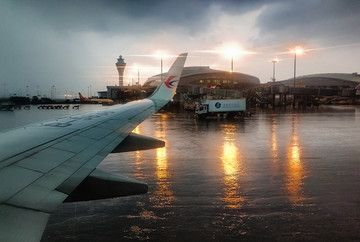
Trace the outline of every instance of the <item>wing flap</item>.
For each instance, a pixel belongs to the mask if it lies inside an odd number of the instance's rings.
[[[64,202],[70,202],[85,201],[118,197],[139,194],[148,192],[148,187],[146,183],[130,178],[111,173],[105,172],[96,168],[68,197]]]
[[[160,148],[165,146],[165,142],[161,140],[154,138],[137,134],[133,133],[128,136],[128,137],[124,139],[124,141],[115,148],[112,152],[112,153],[116,153],[132,151],[141,150],[151,149]]]

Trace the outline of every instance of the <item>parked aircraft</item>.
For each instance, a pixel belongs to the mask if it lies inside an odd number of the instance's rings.
[[[113,102],[114,101],[110,99],[106,99],[92,98],[88,98],[84,97],[79,91],[78,95],[79,94],[80,101],[83,103],[90,103],[107,104],[112,104]]]
[[[164,146],[164,142],[153,138],[132,134],[132,130],[148,117],[156,112],[173,98],[187,55],[186,53],[180,55],[169,70],[168,75],[151,96],[146,99],[132,102],[122,105],[116,105],[104,108],[99,111],[70,116],[27,126],[0,133],[0,241],[40,241],[50,215],[58,205],[64,202],[82,201],[109,198],[147,192],[148,186],[143,182],[102,171],[96,167],[109,153],[152,148]]]

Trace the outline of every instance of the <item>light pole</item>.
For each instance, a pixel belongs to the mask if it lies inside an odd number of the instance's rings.
[[[229,56],[231,59],[230,70],[231,74],[234,70],[234,56],[238,56],[240,54],[240,50],[236,49],[238,48],[229,47],[227,48],[222,51],[221,52],[227,56]]]
[[[294,53],[294,79],[293,83],[294,81],[293,86],[295,92],[296,82],[296,58],[297,54],[295,50]]]
[[[223,55],[227,58],[230,57],[231,59],[230,73],[234,71],[234,58],[240,57],[248,54],[252,54],[254,52],[247,51],[240,47],[236,44],[230,44],[228,45],[222,47],[222,48],[215,52],[219,53]]]
[[[274,83],[276,79],[275,76],[275,65],[279,60],[276,58],[272,60],[273,66],[273,78],[272,79]]]
[[[39,85],[36,85],[37,89],[37,95],[39,98],[40,94],[39,89]]]
[[[162,50],[158,50],[158,52],[157,50],[154,56],[158,58],[160,58],[160,63],[161,75],[160,79],[161,77],[161,83],[163,80],[163,58],[168,55]]]
[[[4,98],[6,98],[7,94],[6,88],[6,84],[4,81],[3,86]]]
[[[297,55],[301,55],[303,53],[303,49],[302,51],[301,47],[297,46],[292,52],[294,53],[294,81],[293,86],[295,90],[296,84],[296,61]]]
[[[139,65],[135,64],[134,64],[134,69],[137,69],[137,80],[136,85],[140,85],[140,73],[139,68],[140,70]]]
[[[163,58],[161,55],[160,59],[161,57],[161,84],[163,80],[163,78],[162,80],[163,72]]]
[[[54,84],[51,88],[51,99],[54,99],[55,95],[55,86]]]
[[[139,69],[139,65],[138,68],[138,80],[137,85],[140,86],[140,78]]]

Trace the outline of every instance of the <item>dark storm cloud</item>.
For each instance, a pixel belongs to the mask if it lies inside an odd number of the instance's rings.
[[[326,1],[316,0],[306,0],[302,1],[289,1],[272,4],[267,5],[258,18],[256,26],[260,29],[259,38],[256,42],[260,45],[279,44],[287,41],[296,42],[302,42],[317,41],[322,44],[327,44],[350,43],[359,42],[360,24],[360,17],[359,13],[360,5],[360,1],[354,0],[330,0]]]
[[[43,20],[48,25],[55,28],[58,31],[64,31],[68,32],[77,31],[120,32],[123,30],[131,30],[136,23],[147,23],[136,27],[144,26],[141,30],[153,31],[147,27],[150,23],[163,25],[176,23],[191,22],[195,25],[201,16],[198,14],[201,7],[205,7],[209,4],[203,4],[199,1],[174,1],[156,0],[154,1],[140,0],[133,1],[129,0],[115,0],[97,1],[93,0],[53,1],[37,0],[39,1],[9,1],[9,4],[15,12],[22,11],[36,15],[39,20]]]
[[[9,88],[13,83],[15,88],[40,84],[48,88],[53,85],[64,86],[68,82],[67,88],[77,89],[86,87],[96,82],[103,86],[113,83],[116,78],[116,70],[112,69],[117,56],[123,54],[129,62],[140,62],[139,58],[129,59],[131,55],[151,54],[160,48],[170,52],[181,51],[211,50],[228,42],[235,42],[246,47],[279,45],[282,52],[287,42],[317,42],[324,46],[359,42],[360,23],[357,11],[360,6],[360,1],[340,0],[330,0],[326,1],[314,0],[293,1],[283,0],[179,0],[175,1],[167,0],[51,0],[0,0],[0,88],[5,82]],[[105,83],[109,78],[95,76],[107,72],[100,68],[95,70],[92,66],[107,66],[115,72],[109,82]],[[151,58],[147,58],[143,63],[151,66]],[[196,59],[189,57],[189,61],[194,60],[196,66]],[[262,68],[256,68],[255,75]],[[271,52],[275,50],[265,47]]]
[[[112,31],[115,29],[119,30],[130,27],[130,23],[124,22],[124,17],[129,16],[129,15],[140,20],[144,18],[145,8],[144,1],[114,1],[110,0],[104,1],[95,1],[91,0],[87,1],[81,0],[67,1],[53,1],[40,0],[36,1],[20,1],[9,2],[13,10],[17,12],[26,12],[36,16],[40,20],[44,21],[45,24],[60,32],[87,31],[96,31],[105,32]],[[157,6],[155,4],[152,4],[147,7],[148,11]]]
[[[22,31],[26,26],[19,23],[25,21],[27,25],[38,24],[38,30],[49,28],[53,32],[70,35],[82,32],[93,32],[105,34],[110,36],[123,35],[138,35],[155,34],[159,31],[166,31],[175,27],[182,28],[185,34],[205,33],[211,25],[221,14],[236,15],[244,14],[250,11],[262,9],[254,27],[259,29],[259,37],[251,40],[258,45],[275,44],[287,41],[307,41],[311,39],[323,40],[330,38],[335,42],[339,42],[344,39],[350,42],[356,41],[360,28],[360,18],[358,12],[360,1],[354,0],[330,0],[326,1],[316,0],[291,1],[279,0],[275,1],[261,0],[225,0],[221,1],[215,0],[185,0],[181,1],[157,0],[107,0],[103,1],[93,0],[67,0],[59,1],[37,0],[35,1],[3,1],[8,18],[2,19],[4,23],[14,23],[13,31]],[[214,14],[209,10],[214,6],[218,8]],[[243,24],[235,22],[234,26]]]
[[[206,16],[208,8],[214,5],[218,6],[224,12],[228,12],[234,14],[241,14],[260,7],[268,1],[262,0],[245,1],[225,0],[224,1],[212,0],[207,1],[201,0],[184,0],[180,1],[158,0],[107,0],[103,1],[93,0],[71,0],[57,1],[37,0],[35,1],[8,1],[8,5],[10,10],[22,15],[22,12],[31,13],[46,24],[56,29],[56,31],[63,31],[67,32],[76,31],[89,31],[112,32],[117,33],[123,30],[129,30],[134,29],[131,25],[136,24],[135,31],[153,31],[153,28],[148,28],[148,24],[153,24],[155,28],[163,28],[172,25],[179,25],[187,27],[191,33],[194,30],[201,31],[207,28],[209,19],[207,17],[214,18],[218,16]],[[135,23],[143,23],[142,25]]]

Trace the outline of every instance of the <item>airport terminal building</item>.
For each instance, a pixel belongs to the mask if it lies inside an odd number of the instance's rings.
[[[321,74],[316,74],[300,76],[281,81],[274,82],[270,82],[261,85],[255,89],[249,97],[255,102],[255,101],[261,105],[269,105],[267,104],[285,106],[290,103],[294,104],[296,101],[302,105],[321,104],[360,104],[360,75],[356,73],[323,73]]]
[[[257,77],[241,73],[235,72],[231,72],[211,69],[209,66],[193,66],[189,67],[184,67],[181,78],[180,77],[179,87],[193,87],[198,86],[211,88],[212,87],[218,87],[235,89],[239,89],[260,84],[260,81]],[[143,87],[154,87],[158,86],[161,81],[161,75],[164,79],[167,73],[163,73],[162,75],[160,74],[151,77],[144,83]]]
[[[188,67],[184,67],[179,83],[177,92],[193,96],[202,96],[208,94],[219,97],[240,97],[241,93],[241,90],[259,85],[261,81],[257,77],[241,73],[218,70],[211,69],[209,66],[192,66]],[[167,74],[168,73],[162,73],[151,77],[144,83],[143,87],[156,87]]]
[[[208,66],[190,66],[184,68],[182,73],[174,100],[186,103],[201,99],[217,99],[240,98],[245,97],[258,103],[274,103],[278,99],[282,102],[291,97],[295,98],[310,99],[326,97],[355,97],[359,100],[360,94],[360,75],[356,73],[335,73],[315,74],[296,77],[294,84],[294,78],[290,78],[286,80],[265,83],[261,84],[259,78],[243,73],[212,69]],[[150,95],[167,75],[167,73],[162,73],[151,77],[141,86],[137,83],[131,86],[125,86],[119,82],[119,86],[107,86],[107,91],[101,92],[101,97],[104,97],[122,102],[140,99]],[[120,64],[118,58],[117,66],[119,72],[119,81],[122,77],[125,66],[123,59]],[[120,70],[118,67],[121,63],[122,64]]]
[[[310,75],[300,76],[296,78],[295,87],[298,88],[303,88],[325,90],[332,90],[336,95],[341,96],[351,96],[360,95],[359,90],[360,92],[360,75],[357,73],[325,73],[321,74],[316,74]],[[293,78],[278,82],[278,83],[286,86],[294,86],[294,79]]]
[[[360,75],[357,73],[352,73],[348,74],[344,73],[326,73],[322,74],[317,74],[301,76],[296,78],[296,86],[302,87],[321,88],[356,88],[360,83]],[[287,85],[293,85],[294,80],[291,78],[281,82]]]
[[[241,90],[259,85],[261,81],[257,77],[241,73],[218,70],[211,69],[209,66],[191,66],[189,67],[184,67],[177,89],[177,95],[175,95],[174,100],[182,99],[184,95],[188,97],[199,98],[206,96],[208,94],[217,98],[238,98],[242,96]],[[107,91],[101,93],[102,96],[106,96],[106,98],[125,101],[134,100],[145,97],[151,94],[161,82],[162,78],[166,78],[167,72],[150,77],[141,87],[139,84],[132,86],[107,86]]]

